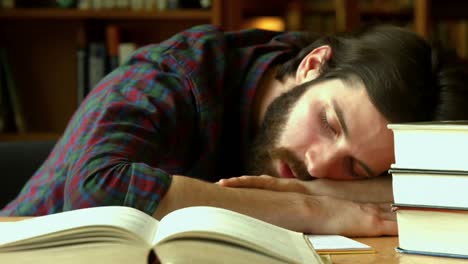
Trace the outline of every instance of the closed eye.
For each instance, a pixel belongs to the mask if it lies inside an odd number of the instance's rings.
[[[330,133],[334,135],[337,134],[337,131],[331,126],[329,121],[328,120],[327,113],[325,108],[324,107],[320,113],[320,117],[321,127],[328,133]]]
[[[377,176],[375,174],[366,164],[359,160],[351,157],[350,156],[347,160],[346,165],[347,169],[350,173],[350,175],[354,178],[369,178]]]
[[[346,164],[346,168],[349,172],[352,178],[365,178],[366,176],[361,175],[355,171],[355,160],[351,157],[350,156],[347,160]]]

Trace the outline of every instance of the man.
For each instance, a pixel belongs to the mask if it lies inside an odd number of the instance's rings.
[[[213,26],[199,26],[180,33],[161,43],[144,47],[135,53],[127,63],[102,80],[91,92],[72,118],[64,134],[46,161],[25,186],[17,198],[3,209],[3,215],[41,215],[90,206],[121,205],[134,207],[158,218],[178,208],[194,205],[208,205],[228,208],[284,227],[303,232],[371,236],[396,233],[396,224],[387,204],[375,203],[391,201],[391,189],[386,178],[373,178],[385,173],[393,161],[392,133],[385,126],[390,122],[417,121],[458,117],[445,110],[442,88],[456,92],[458,76],[449,76],[450,83],[444,80],[445,65],[435,61],[436,50],[414,34],[399,28],[386,26],[372,28],[355,34],[321,38],[298,33],[285,33],[254,30],[226,33]],[[221,179],[235,176],[260,174],[308,181],[304,185],[293,179],[287,179],[270,188],[262,180],[256,185],[242,178],[211,184]],[[260,188],[227,188],[221,185],[238,187],[251,186]],[[360,181],[341,181],[342,185],[331,180],[355,180]],[[268,176],[258,178],[271,180]]]

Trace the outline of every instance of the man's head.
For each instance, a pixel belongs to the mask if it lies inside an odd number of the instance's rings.
[[[449,94],[459,102],[468,102],[468,94],[461,84],[462,76],[460,71],[439,61],[436,49],[412,32],[394,26],[377,26],[352,34],[320,38],[304,49],[296,56],[279,67],[278,78],[282,80],[293,77],[298,85],[274,100],[269,107],[260,130],[256,136],[248,163],[249,174],[267,174],[286,177],[293,176],[304,180],[313,177],[323,177],[337,179],[351,179],[377,176],[385,172],[393,161],[393,140],[391,132],[385,126],[390,122],[411,122],[443,119],[468,118],[468,111],[460,111],[466,104],[460,103],[453,108]]]

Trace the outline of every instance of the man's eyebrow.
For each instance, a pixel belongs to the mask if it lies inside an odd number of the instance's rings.
[[[344,113],[341,107],[336,101],[337,100],[332,100],[332,104],[337,116],[338,120],[345,136],[345,137],[349,137],[349,131],[344,117]],[[366,177],[373,177],[376,175],[375,174],[363,161],[353,158],[361,168],[365,171],[366,175]]]

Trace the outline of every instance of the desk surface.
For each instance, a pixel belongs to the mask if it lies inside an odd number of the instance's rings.
[[[333,264],[399,264],[450,264],[461,263],[468,264],[468,260],[449,258],[435,257],[415,255],[396,253],[395,248],[398,244],[398,237],[374,237],[372,238],[352,238],[354,239],[368,245],[372,246],[376,251],[376,253],[366,254],[356,254],[334,255],[330,256]],[[25,217],[0,217],[0,222],[5,221],[15,221],[25,219]]]
[[[398,237],[377,237],[373,238],[352,238],[354,239],[371,246],[376,250],[376,254],[364,254],[342,255],[332,255],[332,264],[365,264],[369,263],[376,264],[397,264],[395,263],[404,264],[449,264],[462,263],[467,264],[468,260],[449,258],[414,255],[406,254],[401,254],[395,251],[395,247],[398,246]]]

